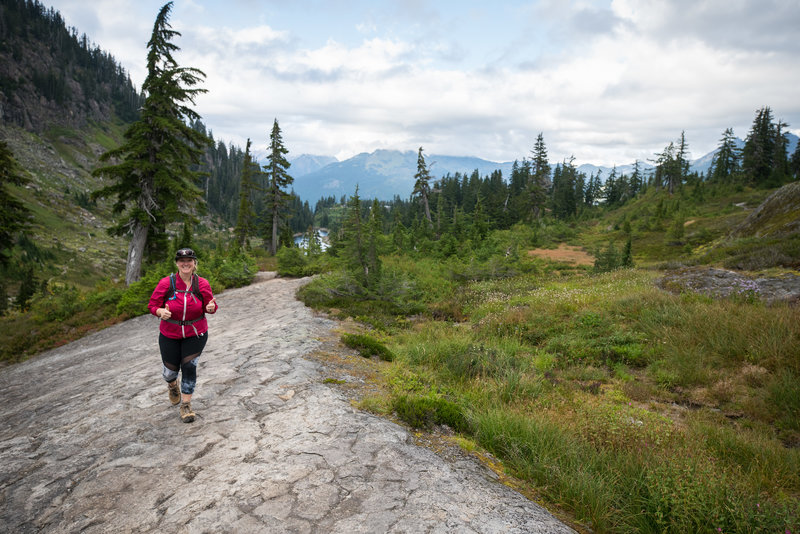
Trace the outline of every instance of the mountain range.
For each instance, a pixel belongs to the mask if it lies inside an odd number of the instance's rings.
[[[293,190],[303,200],[309,201],[312,205],[320,198],[332,196],[337,198],[354,195],[357,186],[360,197],[388,200],[396,195],[405,198],[411,195],[415,181],[414,176],[417,170],[417,152],[379,149],[369,153],[362,153],[340,162],[334,157],[304,154],[290,160],[292,165],[288,172],[294,179]],[[431,154],[424,157],[433,180],[458,173],[470,175],[476,169],[483,178],[496,170],[501,170],[504,179],[508,180],[514,162],[496,162],[470,156],[454,156]],[[717,149],[691,161],[690,168],[692,172],[707,173]],[[587,176],[601,172],[602,179],[608,178],[613,167],[583,164],[576,168]],[[632,174],[633,163],[616,166],[617,174]],[[798,144],[798,137],[790,132],[788,150],[790,155]],[[654,169],[653,163],[639,161],[640,169],[647,174]],[[737,138],[736,142],[740,150],[744,145],[744,141]],[[550,165],[555,168],[556,162]]]

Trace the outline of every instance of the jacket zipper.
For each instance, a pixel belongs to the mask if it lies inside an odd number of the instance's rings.
[[[186,318],[186,309],[188,304],[187,299],[187,293],[184,293],[183,313],[182,318],[182,323],[185,322]],[[181,324],[183,338],[186,338],[185,331],[185,325]]]

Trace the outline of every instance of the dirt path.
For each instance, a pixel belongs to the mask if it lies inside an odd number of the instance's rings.
[[[595,258],[587,253],[580,247],[567,245],[562,243],[555,249],[535,249],[528,251],[529,255],[534,256],[541,257],[555,261],[562,261],[566,263],[573,263],[577,265],[594,265]]]
[[[302,280],[262,279],[259,283],[220,294],[220,312],[210,319],[211,336],[200,364],[193,406],[199,417],[194,424],[183,424],[168,401],[157,350],[157,318],[140,316],[28,361],[0,370],[0,532],[172,532],[267,532],[271,533],[438,532],[573,532],[540,507],[495,480],[492,472],[473,460],[448,461],[414,444],[408,432],[394,423],[353,409],[341,393],[322,382],[322,364],[304,357],[331,336],[332,321],[316,316],[293,297]]]

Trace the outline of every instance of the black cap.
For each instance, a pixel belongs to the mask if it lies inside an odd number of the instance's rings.
[[[175,257],[175,261],[185,258],[193,259],[197,260],[197,257],[192,249],[188,248],[182,248],[177,251]]]

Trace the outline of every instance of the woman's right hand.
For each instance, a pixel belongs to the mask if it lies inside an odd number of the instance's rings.
[[[168,307],[168,303],[166,303],[164,308],[159,309],[160,311],[159,316],[162,320],[171,318],[171,313]]]

